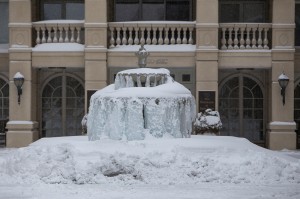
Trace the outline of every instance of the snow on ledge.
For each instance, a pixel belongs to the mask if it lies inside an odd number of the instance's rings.
[[[76,43],[46,43],[44,44],[39,44],[32,49],[32,52],[84,52],[84,45]]]
[[[196,45],[186,44],[179,44],[177,45],[146,45],[144,46],[145,48],[148,52],[195,52],[196,50]],[[109,52],[136,52],[139,50],[140,46],[141,45],[123,45],[121,46],[117,46],[112,48],[107,51]]]
[[[41,24],[77,24],[82,23],[83,25],[84,21],[85,20],[47,20],[43,21],[33,22],[33,24],[38,24],[36,25]]]
[[[278,121],[274,121],[270,123],[270,126],[276,125],[285,126],[292,126],[297,124],[294,122],[286,122]]]

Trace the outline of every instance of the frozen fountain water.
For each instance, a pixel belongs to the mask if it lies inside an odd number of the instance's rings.
[[[108,138],[118,140],[124,139],[127,140],[143,140],[148,134],[158,138],[166,136],[171,136],[177,138],[190,137],[192,130],[192,124],[196,116],[195,101],[190,91],[180,84],[174,81],[167,69],[140,68],[121,71],[117,74],[115,79],[115,83],[108,86],[103,89],[96,92],[91,98],[87,123],[87,131],[89,140],[98,140],[102,138]],[[145,56],[145,50],[142,45],[139,52],[142,50]],[[145,59],[140,62],[144,63]]]

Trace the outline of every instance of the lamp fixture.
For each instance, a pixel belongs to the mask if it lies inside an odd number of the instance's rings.
[[[278,81],[281,88],[281,94],[283,99],[282,100],[284,106],[285,104],[285,91],[287,86],[289,82],[289,78],[286,76],[284,72],[282,72],[282,74],[278,77]]]
[[[18,94],[18,103],[20,106],[20,97],[22,94],[22,88],[24,81],[24,76],[19,72],[17,72],[14,76],[13,81],[14,79],[14,84],[16,85]]]

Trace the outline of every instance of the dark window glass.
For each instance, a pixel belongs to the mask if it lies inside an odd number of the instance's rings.
[[[237,22],[258,23],[263,23],[267,21],[268,21],[268,4],[267,0],[221,0],[219,6],[220,4],[220,8],[219,21],[222,23]]]
[[[8,2],[0,2],[0,44],[3,43],[8,43]]]
[[[49,0],[42,0],[41,7],[42,11],[41,18],[43,20],[49,20],[66,19],[83,20],[84,18],[84,0],[55,0],[57,1]]]
[[[183,74],[182,77],[182,81],[187,82],[191,81],[191,77],[190,74]]]
[[[8,119],[9,101],[9,86],[7,82],[2,79],[0,79],[0,119]]]
[[[296,25],[295,34],[295,46],[300,46],[300,2],[296,4],[295,11],[295,21]]]
[[[191,15],[192,11],[192,0],[115,0],[115,21],[143,21],[156,20],[185,21],[189,21],[193,19]]]

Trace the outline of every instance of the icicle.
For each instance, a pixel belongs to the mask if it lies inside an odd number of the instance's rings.
[[[154,77],[154,82],[153,86],[156,87],[157,83],[156,74]]]
[[[145,87],[150,87],[150,76],[146,76],[146,82]]]
[[[142,87],[141,80],[140,79],[140,75],[137,75],[137,85],[138,87]]]

